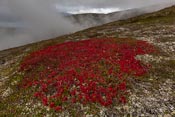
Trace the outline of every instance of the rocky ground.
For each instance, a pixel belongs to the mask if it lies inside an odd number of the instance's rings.
[[[22,79],[23,73],[18,72],[20,63],[22,59],[26,55],[31,52],[53,44],[68,41],[76,41],[85,39],[90,38],[111,37],[124,38],[132,38],[140,40],[144,40],[154,45],[159,50],[158,54],[150,55],[137,56],[137,58],[143,62],[148,63],[152,65],[150,72],[145,76],[139,79],[133,78],[129,79],[130,83],[128,93],[129,91],[128,103],[124,105],[117,105],[112,110],[101,107],[99,107],[101,111],[99,116],[111,116],[115,117],[124,116],[139,116],[148,117],[152,116],[167,117],[171,117],[175,116],[175,6],[165,9],[161,11],[154,13],[148,14],[127,20],[114,22],[82,31],[69,35],[67,35],[53,39],[32,44],[21,47],[16,48],[3,51],[0,52],[0,116],[54,116],[58,115],[54,113],[48,108],[44,107],[29,95],[33,90],[23,90],[18,88],[18,84]],[[58,116],[71,116],[65,112]],[[92,116],[91,114],[86,116]]]

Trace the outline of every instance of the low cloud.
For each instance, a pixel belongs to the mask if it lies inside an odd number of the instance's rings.
[[[65,34],[71,33],[80,30],[84,28],[83,26],[77,25],[71,22],[71,20],[66,19],[63,13],[76,13],[81,12],[85,13],[89,11],[94,12],[104,12],[104,13],[112,9],[113,11],[118,10],[132,8],[147,6],[154,4],[158,4],[166,2],[175,2],[175,0],[139,0],[103,0],[87,0],[89,1],[81,0],[27,0],[1,0],[0,3],[0,50],[9,48],[26,44],[54,37]],[[75,10],[80,8],[84,8],[80,12]]]

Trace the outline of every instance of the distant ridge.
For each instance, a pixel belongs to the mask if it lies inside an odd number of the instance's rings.
[[[106,14],[98,13],[100,14],[94,13],[77,14],[70,15],[72,14],[70,14],[66,16],[67,18],[75,23],[88,28],[89,27],[103,24],[108,23],[113,21],[122,20],[130,18],[141,15],[147,13],[154,12],[162,9],[166,7],[172,6],[174,4],[175,4],[175,3],[166,3],[168,4],[162,4],[154,5],[146,7],[141,8],[127,9],[129,10],[120,11]]]

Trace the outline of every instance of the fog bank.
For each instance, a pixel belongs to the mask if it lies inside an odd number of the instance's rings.
[[[70,33],[75,32],[84,28],[85,27],[71,22],[71,20],[66,19],[64,15],[70,13],[76,14],[93,12],[94,13],[104,13],[104,14],[116,11],[147,6],[155,4],[163,4],[166,2],[175,2],[175,0],[146,0],[148,1],[142,0],[105,0],[87,0],[89,1],[81,0],[47,0],[49,1],[43,0],[0,0],[0,50],[1,50],[22,45],[34,42],[51,38]],[[86,27],[88,27],[88,23]]]

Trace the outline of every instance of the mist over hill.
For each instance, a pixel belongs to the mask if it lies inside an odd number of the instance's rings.
[[[135,8],[126,10],[122,10],[118,9],[119,11],[116,12],[112,11],[111,12],[109,11],[110,9],[107,11],[110,13],[104,13],[106,12],[102,13],[91,13],[91,11],[87,12],[88,13],[83,13],[77,12],[77,14],[70,14],[66,16],[68,19],[74,23],[79,25],[85,28],[88,28],[94,26],[100,25],[114,21],[127,19],[133,17],[138,16],[143,14],[157,11],[164,8],[172,5],[172,3],[165,3],[167,4],[162,4],[147,6],[148,7]],[[175,5],[175,2],[174,3]]]
[[[172,4],[174,0],[170,0],[165,2],[164,0],[159,0],[159,3],[154,2],[157,0],[147,2],[138,0],[135,0],[135,3],[131,2],[127,0],[121,1],[115,1],[111,0],[107,2],[104,0],[97,2],[93,0],[87,1],[82,1],[76,0],[67,2],[59,0],[61,1],[54,0],[45,2],[42,0],[35,1],[37,0],[2,0],[0,3],[0,30],[1,28],[0,37],[0,50],[2,50],[27,44],[56,37],[62,35],[72,33],[87,28],[118,20],[125,19],[132,17],[161,9],[168,6]],[[156,3],[158,5],[151,6]],[[81,14],[83,9],[83,14]],[[82,9],[79,11],[78,9]],[[93,10],[93,15],[92,13]]]

